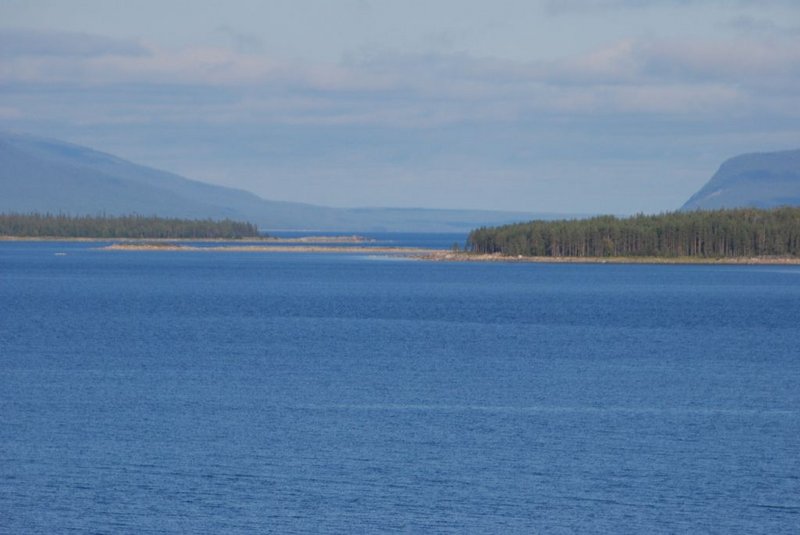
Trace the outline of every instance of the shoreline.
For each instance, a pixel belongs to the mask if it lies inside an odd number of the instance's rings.
[[[400,256],[415,260],[437,262],[484,262],[507,263],[570,264],[650,264],[673,265],[800,265],[800,258],[782,257],[701,258],[697,257],[542,257],[505,256],[498,254],[477,254],[445,250],[408,247],[378,247],[348,246],[336,247],[320,245],[284,246],[242,245],[200,247],[196,246],[176,244],[172,243],[159,244],[145,243],[119,243],[99,248],[108,251],[162,251],[185,252],[232,252],[277,253],[328,253],[351,254],[384,254]]]
[[[427,255],[423,255],[420,259],[441,262],[489,262],[512,263],[573,264],[652,264],[675,265],[800,265],[800,258],[790,257],[741,257],[719,258],[687,257],[548,257],[505,256],[500,254],[478,254],[436,250]]]
[[[376,242],[376,240],[354,235],[342,236],[303,236],[295,238],[245,238],[235,239],[211,238],[185,239],[163,238],[84,238],[0,236],[0,242],[35,242],[94,243],[113,242],[109,245],[99,246],[96,250],[115,251],[230,252],[277,253],[312,253],[371,254],[399,256],[414,260],[436,262],[471,262],[558,264],[638,264],[661,265],[800,265],[800,257],[746,257],[714,258],[688,257],[544,257],[506,256],[499,254],[480,254],[442,249],[433,249],[417,247],[387,246],[370,247],[358,244]],[[195,246],[190,243],[231,244],[223,245]],[[332,244],[345,244],[340,247]]]
[[[152,251],[175,252],[210,252],[214,253],[225,252],[281,253],[329,253],[352,254],[382,254],[405,255],[411,256],[427,254],[436,251],[431,249],[408,247],[391,247],[379,246],[373,247],[353,246],[300,245],[296,246],[276,245],[272,246],[264,245],[195,246],[175,244],[174,242],[162,244],[142,243],[138,244],[128,243],[119,243],[97,248],[106,251]]]
[[[17,236],[0,236],[0,242],[6,241],[11,242],[70,242],[85,243],[108,242],[129,243],[134,245],[141,244],[155,243],[174,244],[183,242],[202,243],[274,243],[278,244],[307,243],[351,243],[355,244],[362,243],[373,243],[377,240],[356,235],[336,236],[318,236],[311,235],[294,238],[260,237],[226,238],[133,238],[111,237],[67,237],[49,236],[39,237]]]

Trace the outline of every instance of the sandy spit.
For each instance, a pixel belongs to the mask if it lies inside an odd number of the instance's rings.
[[[176,244],[128,243],[119,243],[100,248],[104,250],[113,251],[169,251],[192,252],[247,252],[270,253],[329,253],[352,254],[391,254],[420,255],[435,252],[429,249],[401,247],[326,246],[310,246],[306,245],[294,246],[277,245],[273,246],[261,245],[237,245],[215,246],[195,246]]]
[[[683,264],[728,265],[800,265],[800,258],[788,257],[716,258],[677,257],[673,258],[651,257],[541,257],[505,256],[498,254],[477,254],[444,250],[405,247],[321,246],[291,246],[233,245],[201,247],[171,243],[131,243],[127,242],[110,245],[101,249],[112,251],[174,251],[197,252],[249,252],[272,253],[328,253],[351,254],[378,254],[399,255],[423,261],[448,262],[478,262],[588,264]]]

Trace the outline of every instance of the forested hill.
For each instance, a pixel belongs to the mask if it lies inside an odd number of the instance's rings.
[[[199,220],[137,216],[133,215],[118,217],[94,216],[76,216],[41,214],[0,214],[0,236],[31,237],[88,238],[209,239],[237,239],[249,237],[259,237],[258,229],[254,224],[229,220]]]
[[[630,257],[636,256],[713,258],[720,257],[800,256],[800,207],[784,207],[769,210],[743,209],[666,213],[659,215],[639,215],[627,218],[604,216],[580,220],[540,221],[473,230],[468,236],[468,249],[478,253],[500,253],[506,255],[557,257]]]

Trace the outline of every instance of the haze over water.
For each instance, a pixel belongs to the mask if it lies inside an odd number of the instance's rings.
[[[800,371],[797,338],[800,315],[800,271],[797,267],[483,264],[384,261],[353,255],[98,252],[93,244],[5,243],[0,247],[0,531],[9,533],[94,532],[317,532],[382,531],[671,533],[676,532],[795,533],[800,523]]]

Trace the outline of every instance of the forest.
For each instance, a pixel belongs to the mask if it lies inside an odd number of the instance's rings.
[[[250,223],[230,220],[197,220],[135,215],[116,216],[76,216],[60,214],[12,214],[0,214],[0,236],[26,237],[85,238],[212,239],[232,239],[261,237],[256,226]]]
[[[497,253],[516,256],[571,257],[687,257],[712,258],[778,256],[800,256],[800,207],[783,207],[768,210],[746,208],[705,211],[674,212],[655,215],[637,215],[625,218],[602,216],[584,219],[549,221],[537,221],[473,230],[468,236],[467,249],[476,253]]]

